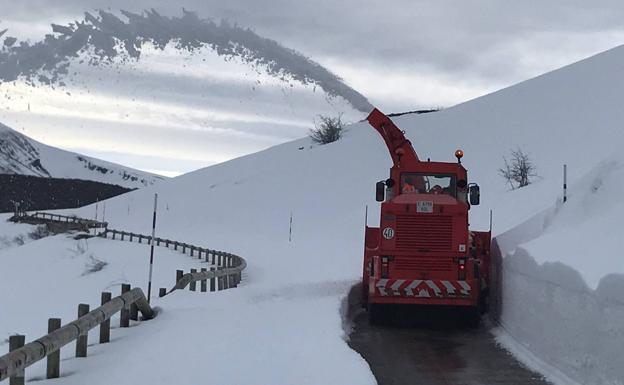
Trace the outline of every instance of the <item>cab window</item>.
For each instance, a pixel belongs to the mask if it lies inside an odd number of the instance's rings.
[[[401,193],[436,194],[444,194],[456,197],[456,179],[455,175],[449,174],[438,174],[416,173],[403,173],[401,176]]]

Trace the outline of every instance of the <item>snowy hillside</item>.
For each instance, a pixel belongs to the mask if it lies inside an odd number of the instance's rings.
[[[45,145],[23,135],[0,123],[0,173],[29,175],[45,177],[83,179],[118,185],[130,188],[138,188],[148,186],[163,180],[163,177],[93,158],[69,152]]]
[[[206,362],[210,363],[210,380],[216,383],[251,384],[362,384],[375,382],[362,358],[343,343],[341,308],[349,287],[360,279],[365,205],[369,206],[369,224],[378,223],[378,205],[374,201],[374,182],[386,178],[392,162],[380,137],[365,122],[352,125],[342,141],[318,147],[305,138],[194,172],[107,201],[106,216],[112,227],[145,233],[150,231],[153,193],[159,192],[158,235],[231,251],[248,260],[246,275],[240,288],[213,296],[180,293],[156,302],[163,310],[159,317],[85,361],[67,363],[72,373],[63,383],[98,383],[97,378],[110,378],[110,367],[116,366],[115,383],[169,384],[174,381],[188,384],[206,381]],[[622,291],[624,275],[617,224],[624,212],[619,192],[624,168],[615,151],[624,145],[624,111],[618,103],[624,96],[624,78],[619,75],[624,49],[620,47],[523,83],[437,113],[396,117],[393,121],[404,130],[422,159],[452,161],[455,148],[463,148],[470,181],[481,184],[482,203],[471,208],[472,228],[487,229],[489,210],[493,208],[496,242],[504,258],[498,272],[503,278],[499,341],[558,383],[624,384],[621,348],[624,339]],[[540,176],[533,185],[510,192],[497,172],[508,152],[519,147],[531,155]],[[569,164],[569,202],[560,204],[562,164]],[[141,365],[117,359],[137,351],[146,352]],[[186,353],[178,361],[163,353],[174,346]],[[156,269],[171,268],[169,256],[157,256]],[[93,216],[94,206],[68,211],[83,216]],[[16,319],[12,325],[2,325],[5,333],[19,329]],[[292,239],[289,243],[289,219],[292,213]],[[233,363],[244,370],[233,370]]]

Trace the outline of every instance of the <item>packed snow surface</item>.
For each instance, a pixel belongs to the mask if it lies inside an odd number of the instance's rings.
[[[352,125],[342,140],[325,146],[315,146],[306,138],[200,170],[107,201],[107,218],[112,227],[148,234],[154,193],[159,193],[158,235],[243,255],[249,264],[240,288],[220,293],[175,293],[158,302],[162,315],[130,332],[126,331],[110,346],[96,346],[94,358],[63,361],[71,375],[63,383],[99,383],[103,379],[132,384],[140,379],[155,384],[210,382],[240,384],[270,383],[275,384],[375,383],[364,361],[343,342],[340,309],[342,299],[361,274],[365,205],[369,205],[369,225],[378,223],[378,205],[374,201],[374,183],[387,177],[391,162],[382,140],[365,122]],[[523,83],[437,113],[401,116],[393,119],[413,143],[421,159],[452,161],[455,149],[463,148],[470,181],[481,185],[482,203],[471,208],[472,229],[487,229],[490,209],[494,212],[494,231],[502,259],[497,271],[502,280],[503,307],[496,308],[504,332],[545,363],[577,383],[624,384],[622,353],[624,304],[616,293],[624,287],[624,267],[618,253],[617,220],[624,212],[618,192],[622,179],[621,162],[613,155],[624,143],[624,132],[620,129],[624,111],[618,103],[624,96],[624,78],[616,76],[624,59],[624,48],[618,48]],[[540,176],[532,185],[510,193],[497,171],[510,151],[519,148],[531,155]],[[569,201],[561,204],[562,164],[569,168]],[[94,206],[70,211],[84,217],[93,215]],[[156,259],[157,269],[174,269],[164,257]],[[142,351],[140,364],[124,359]],[[17,331],[17,324],[2,328]],[[292,241],[288,239],[292,215]]]

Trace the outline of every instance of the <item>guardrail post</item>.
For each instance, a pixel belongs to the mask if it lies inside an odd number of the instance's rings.
[[[13,335],[9,337],[9,350],[10,352],[14,350],[18,349],[24,346],[25,342],[25,335]],[[9,384],[12,385],[24,385],[25,381],[24,379],[25,375],[24,371],[20,371],[19,373],[11,377]]]
[[[205,263],[208,263],[209,261],[209,249],[204,249],[204,255]]]
[[[165,296],[166,296],[167,292],[167,289],[165,288],[160,288],[159,291],[159,298],[161,298]]]
[[[112,239],[115,240],[116,232],[114,229],[112,232]]]
[[[196,291],[196,281],[192,280],[190,283],[189,288],[190,286],[190,291]],[[198,271],[195,269],[191,269],[191,274],[195,273]]]
[[[184,274],[183,270],[176,270],[176,284],[181,279]]]
[[[46,377],[47,379],[58,378],[60,377],[60,349],[55,352],[51,353],[47,356],[47,362]],[[61,318],[48,318],[48,334],[60,328],[61,326]]]
[[[218,282],[218,288],[216,288],[220,291],[223,290],[224,285],[223,284],[223,276],[219,276],[218,279],[217,284]],[[218,266],[217,269],[217,271],[219,271],[223,269],[221,266]]]
[[[109,319],[100,324],[100,332],[99,343],[108,343],[110,340],[110,319]],[[108,302],[112,299],[112,293],[108,292],[101,292],[101,306]]]
[[[218,266],[222,266],[222,252],[218,251],[220,252],[217,252],[218,259],[217,260],[217,264]]]
[[[212,277],[210,280],[210,291],[213,292],[215,291],[215,277]],[[216,268],[212,267],[211,266],[210,271],[214,272]]]
[[[167,238],[166,243],[166,247],[169,248],[170,242]]]
[[[79,335],[76,341],[76,357],[87,357],[88,336],[88,332]],[[79,318],[89,313],[89,304],[78,304],[78,318]]]
[[[120,327],[124,328],[129,327],[129,317],[130,313],[129,306],[124,306],[120,313]],[[128,284],[122,284],[121,287],[121,293],[123,294],[131,290],[131,286]]]
[[[142,243],[143,236],[140,234],[138,234],[139,243]]]
[[[194,249],[195,249],[194,247],[190,247],[190,255],[191,257],[194,256]]]
[[[174,250],[176,250],[177,251],[179,243],[180,242],[175,242],[174,245]]]
[[[138,308],[135,302],[130,305],[130,319],[134,321],[138,321],[139,320],[138,315]]]
[[[207,290],[207,281],[206,279],[202,279],[201,282],[201,292],[206,292]],[[201,272],[203,273],[207,272],[207,269],[205,268],[201,268]]]
[[[123,242],[125,233],[124,231],[121,231],[121,239]]]
[[[160,243],[161,239],[160,238],[156,238],[156,245],[159,246],[160,246]]]
[[[132,233],[130,233],[129,236],[129,241],[132,242],[133,242],[133,238],[134,234]]]

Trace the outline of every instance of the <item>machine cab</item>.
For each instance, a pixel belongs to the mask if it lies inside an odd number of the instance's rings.
[[[429,162],[419,162],[408,169],[396,167],[391,168],[391,177],[384,181],[378,182],[376,187],[376,198],[378,202],[412,203],[426,199],[450,203],[451,199],[457,202],[461,202],[469,206],[479,204],[480,193],[479,188],[476,184],[468,185],[466,171],[461,163]]]

